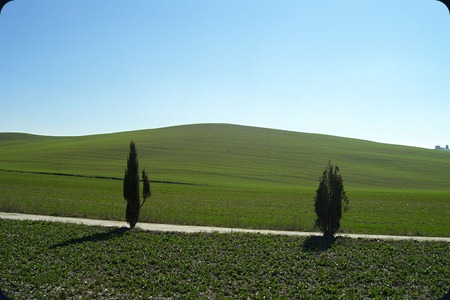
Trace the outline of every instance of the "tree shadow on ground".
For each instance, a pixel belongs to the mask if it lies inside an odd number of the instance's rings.
[[[450,289],[449,287],[447,294],[442,298],[438,299],[439,300],[450,300]]]
[[[121,227],[117,228],[111,229],[105,232],[102,232],[91,235],[85,236],[79,238],[75,238],[56,244],[49,247],[49,249],[53,249],[61,247],[65,247],[70,245],[79,244],[87,242],[97,242],[104,241],[121,236],[131,229],[127,227]]]
[[[304,241],[303,246],[303,250],[307,252],[322,252],[326,251],[331,248],[334,243],[335,243],[336,239],[335,237],[314,236],[310,236]]]
[[[0,300],[12,300],[10,298],[6,297],[6,296],[0,288]]]

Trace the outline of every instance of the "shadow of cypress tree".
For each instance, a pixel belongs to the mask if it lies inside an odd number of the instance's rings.
[[[79,244],[87,242],[95,242],[104,241],[121,236],[131,229],[127,227],[119,227],[121,228],[116,228],[109,230],[105,232],[98,233],[91,235],[85,236],[80,238],[76,238],[72,239],[50,246],[49,249],[53,249],[61,247],[65,247],[70,245]]]
[[[306,239],[303,244],[303,250],[307,252],[322,252],[326,251],[331,248],[337,239],[337,238],[333,237],[315,236],[311,236]]]
[[[449,287],[447,294],[442,298],[438,299],[439,300],[450,300],[450,289]]]
[[[0,288],[0,300],[13,300],[7,297],[6,296]]]

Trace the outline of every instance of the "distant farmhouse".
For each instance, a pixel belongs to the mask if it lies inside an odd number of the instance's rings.
[[[441,145],[436,145],[435,148],[435,150],[441,150],[450,151],[449,146],[450,145],[446,145],[445,148],[440,146]]]

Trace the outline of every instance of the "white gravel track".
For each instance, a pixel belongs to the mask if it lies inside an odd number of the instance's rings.
[[[270,230],[248,229],[198,226],[178,225],[165,224],[143,223],[139,223],[135,226],[141,229],[150,231],[171,232],[198,233],[211,233],[215,232],[222,233],[244,233],[267,234],[279,235],[302,236],[318,236],[322,234],[315,232],[308,232],[286,231]],[[39,221],[56,222],[80,224],[94,226],[117,227],[126,227],[129,225],[125,222],[119,221],[77,218],[39,215],[12,213],[6,213],[0,212],[0,219],[22,220]],[[357,234],[337,234],[336,236],[355,238],[393,240],[435,241],[446,242],[450,242],[450,238],[442,237],[405,236],[379,235]]]

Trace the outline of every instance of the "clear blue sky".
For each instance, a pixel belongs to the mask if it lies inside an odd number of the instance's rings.
[[[0,132],[23,132],[48,135],[80,135],[162,127],[190,123],[230,123],[350,137],[382,142],[432,148],[436,144],[450,144],[450,16],[446,6],[435,0],[135,0],[130,1],[106,0],[87,1],[73,0],[15,0],[4,7],[0,15]]]

